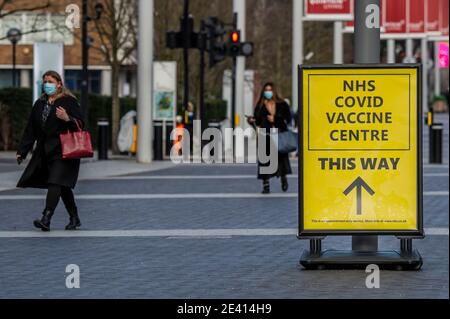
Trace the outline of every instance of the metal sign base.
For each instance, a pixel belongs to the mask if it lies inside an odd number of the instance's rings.
[[[367,251],[329,250],[321,251],[321,245],[320,240],[312,239],[310,246],[310,250],[305,251],[300,258],[300,263],[304,268],[317,270],[328,269],[365,269],[368,265],[373,264],[377,265],[380,269],[399,270],[420,270],[423,263],[420,253],[416,250],[412,249],[412,239],[401,239],[401,247],[400,251],[393,250],[379,251]]]

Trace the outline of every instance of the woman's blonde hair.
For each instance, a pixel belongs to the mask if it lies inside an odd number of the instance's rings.
[[[61,77],[59,73],[55,71],[51,70],[49,70],[43,74],[42,78],[43,82],[45,78],[46,77],[48,76],[53,78],[62,85],[60,89],[59,88],[55,96],[55,100],[61,97],[68,96],[75,97],[70,91],[70,90],[65,87]],[[43,96],[46,93],[42,93]]]

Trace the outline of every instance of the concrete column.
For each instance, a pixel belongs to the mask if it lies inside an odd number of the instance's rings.
[[[111,70],[102,70],[101,73],[101,94],[104,95],[110,96],[111,94],[111,85],[112,79]]]
[[[131,88],[131,97],[136,97],[137,93],[137,75],[135,71],[132,72],[131,80],[131,84],[130,82]]]
[[[414,54],[413,49],[414,44],[413,39],[406,39],[406,55],[407,61],[411,61],[412,58]]]
[[[377,64],[380,63],[380,0],[359,0],[355,2],[355,18],[354,47],[354,55],[355,63],[373,63]]]
[[[434,60],[434,76],[435,80],[434,83],[434,93],[436,96],[441,94],[441,81],[439,61],[439,43],[440,42],[436,41],[434,43],[434,49],[435,53]]]
[[[299,106],[298,103],[298,66],[303,63],[303,20],[302,21],[303,14],[303,10],[304,0],[292,0],[293,8],[293,46],[292,69],[292,106],[294,110],[297,110]]]
[[[354,2],[355,21],[354,44],[354,59],[356,64],[363,64],[367,63],[376,64],[380,64],[380,0],[358,0]],[[357,251],[376,251],[378,248],[378,236],[374,235],[354,235],[352,238],[352,250]]]
[[[428,41],[426,38],[422,38],[424,39],[421,39],[421,52],[422,68],[423,80],[422,78],[423,84],[423,89],[422,93],[423,99],[423,111],[427,111],[429,106],[428,101]]]
[[[24,69],[20,70],[20,87],[26,88],[30,88],[31,86],[31,70],[27,69]]]
[[[126,77],[126,71],[122,70],[120,70],[119,73],[119,97],[123,97],[127,95],[129,90],[129,87],[125,87],[127,86]]]
[[[393,39],[388,39],[387,42],[387,63],[395,63],[395,40]]]
[[[335,64],[343,64],[343,55],[344,51],[343,46],[343,22],[341,21],[335,21],[334,24],[334,43],[333,49],[334,47],[333,62]]]
[[[138,39],[138,84],[137,119],[138,130],[137,137],[137,161],[140,163],[151,163],[153,158],[153,134],[152,111],[153,69],[153,59],[154,19],[154,0],[139,0],[139,8],[138,12],[139,16]]]

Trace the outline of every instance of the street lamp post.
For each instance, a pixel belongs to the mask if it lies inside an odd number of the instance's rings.
[[[8,40],[11,42],[12,46],[12,86],[15,87],[17,86],[16,75],[16,47],[17,43],[21,40],[22,34],[20,30],[16,28],[12,28],[8,30],[7,35]]]
[[[183,50],[184,72],[184,92],[183,105],[184,119],[184,123],[187,124],[187,118],[186,114],[188,106],[189,100],[189,50],[191,42],[192,29],[190,28],[189,9],[189,0],[184,0],[183,19],[184,26],[183,27],[184,32],[183,37],[184,37]]]
[[[88,22],[96,20],[99,20],[103,11],[103,5],[98,2],[95,6],[96,17],[90,17],[88,14],[88,0],[83,0],[82,5],[82,40],[81,38],[82,46],[82,70],[81,93],[81,107],[84,112],[86,120],[86,123],[88,123],[88,90],[89,76],[88,69],[89,49],[91,42],[88,36],[87,27]]]

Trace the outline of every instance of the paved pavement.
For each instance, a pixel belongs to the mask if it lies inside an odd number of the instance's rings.
[[[290,178],[290,188],[287,194],[281,192],[279,180],[272,180],[272,196],[259,196],[261,185],[255,178],[256,170],[255,165],[185,165],[175,166],[169,163],[156,163],[149,166],[142,166],[123,160],[83,163],[85,178],[79,181],[76,194],[83,226],[79,232],[62,231],[68,218],[61,202],[51,223],[54,230],[48,234],[36,231],[32,228],[32,220],[40,215],[44,202],[45,191],[30,189],[9,189],[14,171],[0,172],[0,177],[6,185],[0,193],[0,298],[295,298],[448,298],[449,259],[448,238],[449,185],[448,148],[445,149],[445,165],[424,165],[424,222],[428,237],[413,243],[423,256],[424,264],[421,271],[381,271],[380,289],[367,289],[365,283],[367,274],[362,270],[340,270],[306,271],[298,263],[302,251],[308,248],[308,242],[298,240],[295,235],[297,220],[297,164],[293,161],[294,176]],[[80,289],[66,288],[66,266],[74,263],[80,268]],[[324,248],[349,249],[351,242],[350,237],[329,237],[324,242]],[[380,249],[398,249],[399,241],[391,236],[380,238]],[[448,146],[448,119],[445,139]],[[11,165],[3,156],[4,166]]]

